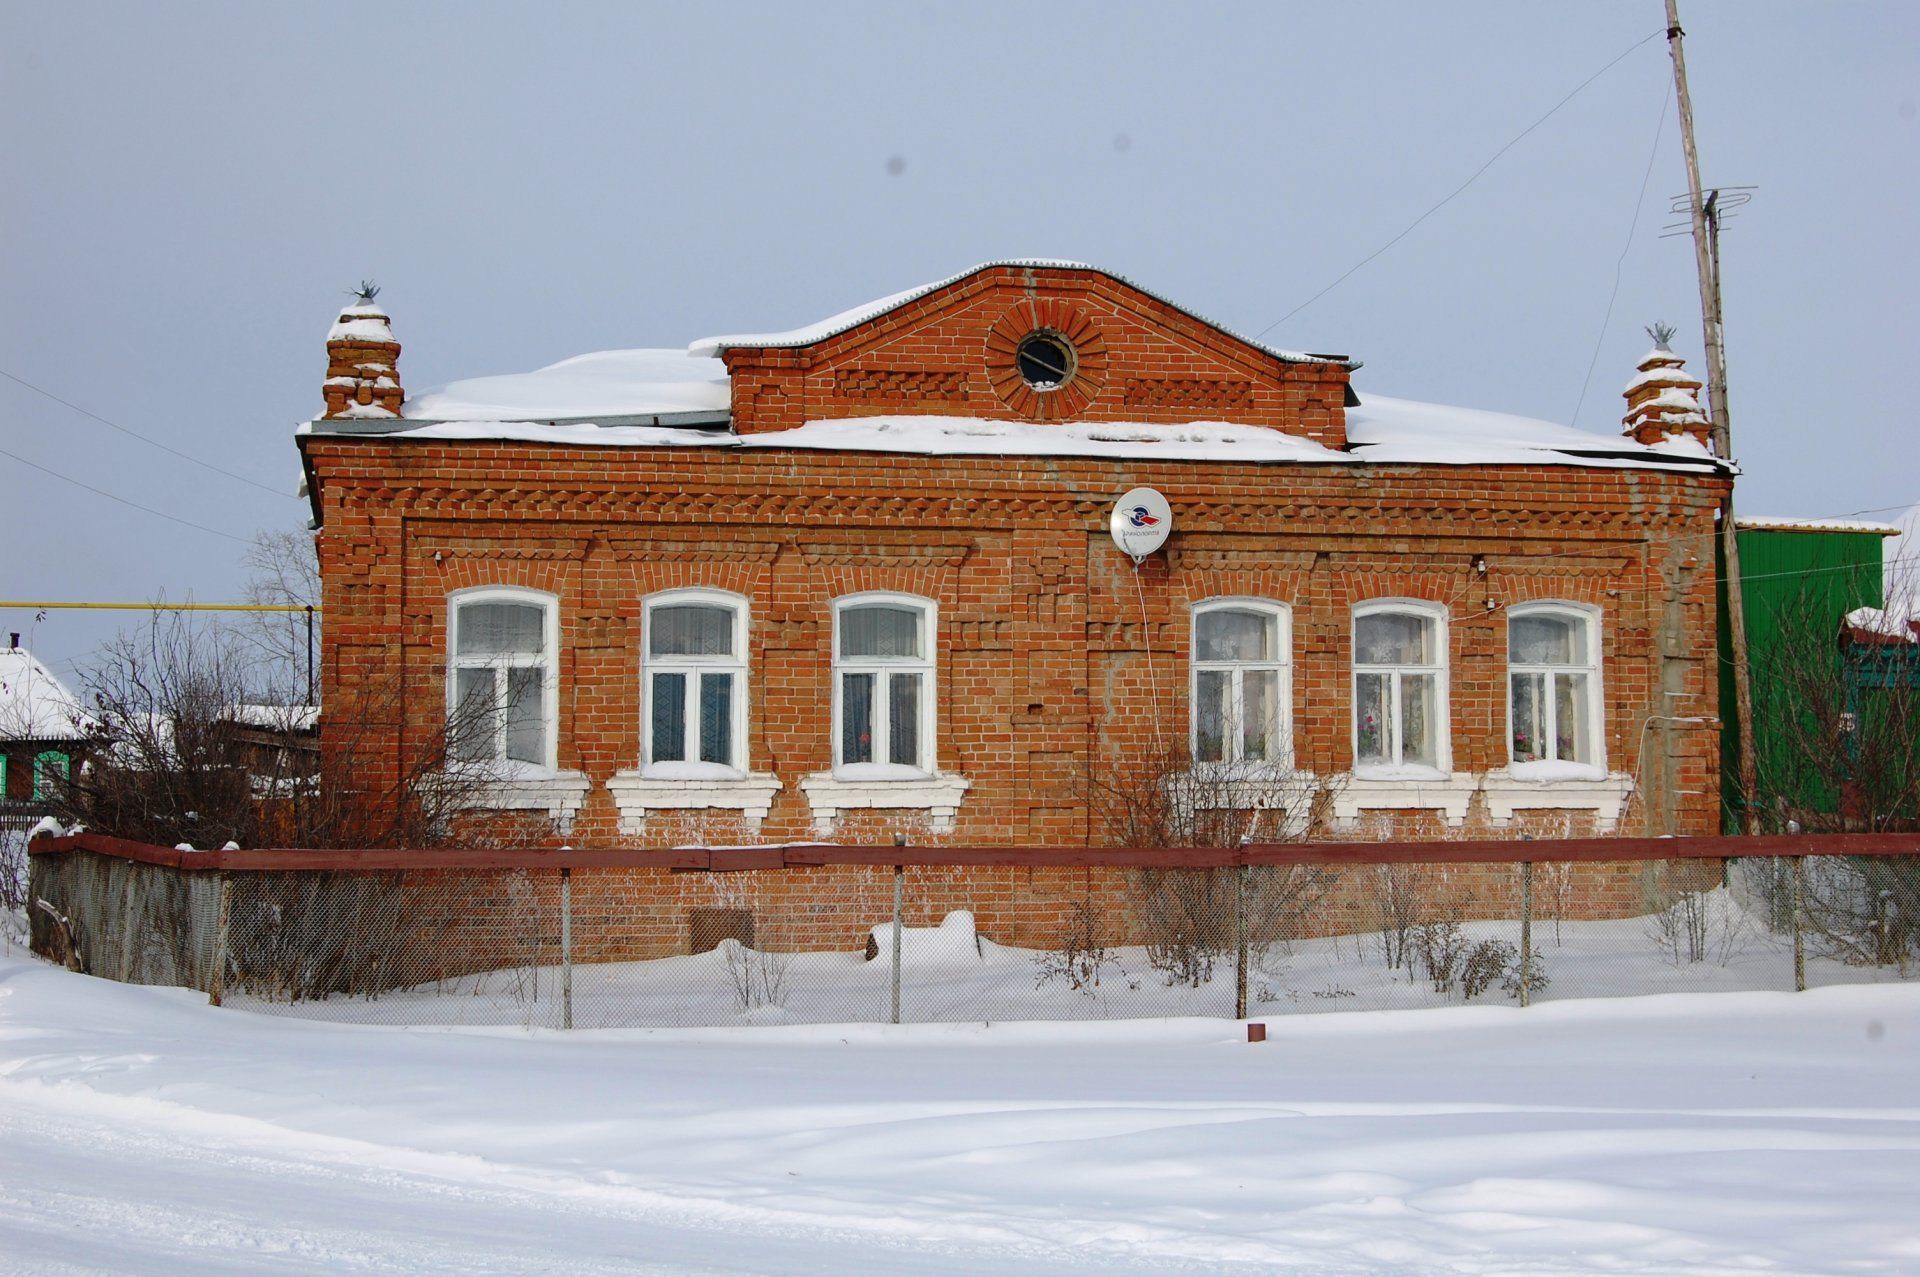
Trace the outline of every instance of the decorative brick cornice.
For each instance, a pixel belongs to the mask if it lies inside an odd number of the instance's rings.
[[[1169,551],[1170,564],[1178,570],[1201,571],[1305,570],[1311,567],[1316,557],[1313,551],[1282,551],[1256,547],[1236,548],[1200,546],[1176,546]]]
[[[826,564],[855,565],[897,565],[951,567],[958,566],[972,550],[971,544],[920,544],[849,542],[840,543],[802,542],[796,547],[804,561],[811,565]]]
[[[846,368],[834,373],[834,393],[843,398],[905,404],[927,401],[963,403],[968,399],[968,378],[965,372],[957,370]]]
[[[678,562],[744,562],[763,563],[772,561],[784,547],[777,541],[741,541],[728,539],[712,541],[658,540],[611,542],[608,553],[617,561]]]
[[[1233,379],[1133,378],[1126,383],[1122,398],[1125,406],[1139,408],[1177,408],[1217,412],[1244,411],[1252,405],[1254,387],[1251,381]]]

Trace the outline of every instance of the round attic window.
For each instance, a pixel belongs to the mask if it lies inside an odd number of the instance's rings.
[[[1026,336],[1019,344],[1016,351],[1016,364],[1022,379],[1035,391],[1051,391],[1063,386],[1073,375],[1076,359],[1072,345],[1058,333],[1046,330],[1037,330]]]

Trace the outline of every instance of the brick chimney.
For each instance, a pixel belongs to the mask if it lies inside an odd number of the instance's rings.
[[[1657,345],[1640,361],[1638,373],[1629,383],[1624,393],[1628,403],[1623,432],[1642,444],[1657,445],[1671,441],[1675,436],[1684,436],[1710,448],[1712,425],[1695,396],[1704,384],[1685,371],[1685,360],[1670,348],[1672,330],[1661,324],[1649,330]]]
[[[356,301],[340,311],[327,336],[328,370],[323,386],[326,418],[398,417],[404,396],[397,365],[401,346],[392,336],[389,317],[375,301],[379,288],[364,282],[356,293]]]

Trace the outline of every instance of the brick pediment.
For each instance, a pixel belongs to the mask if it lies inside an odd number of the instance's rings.
[[[922,415],[1036,422],[1228,422],[1269,428],[1337,448],[1345,445],[1344,407],[1351,364],[1339,356],[1289,356],[1255,344],[1109,274],[1085,267],[996,265],[983,267],[850,325],[811,339],[723,345],[721,352],[733,377],[735,429],[745,434],[794,428],[812,420]],[[1034,369],[1066,365],[1053,381]]]

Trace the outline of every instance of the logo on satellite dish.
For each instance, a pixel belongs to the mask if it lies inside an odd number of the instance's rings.
[[[1115,504],[1110,519],[1110,532],[1116,546],[1138,562],[1158,550],[1166,543],[1172,527],[1172,510],[1165,497],[1155,489],[1142,487],[1128,491]]]

